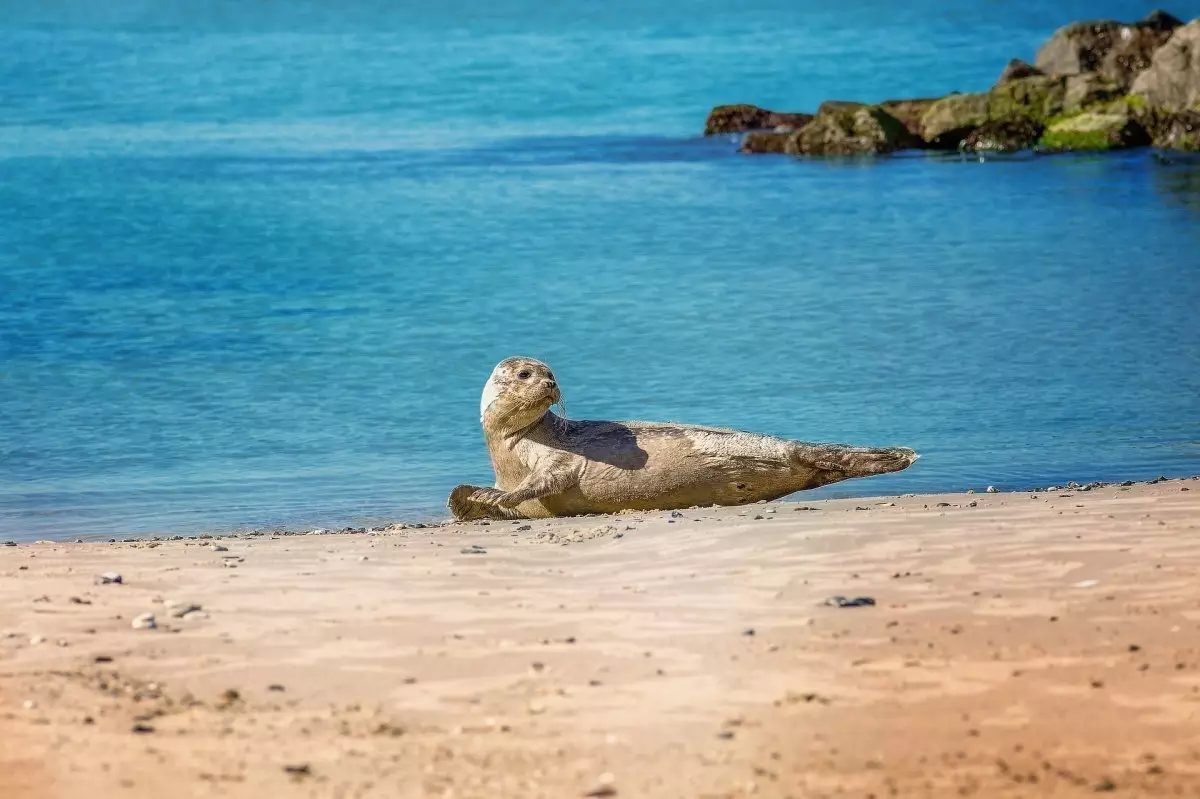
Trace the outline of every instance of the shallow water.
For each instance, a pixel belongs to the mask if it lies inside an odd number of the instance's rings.
[[[1098,15],[1135,19],[1150,9],[1134,3],[975,3],[946,12],[933,3],[860,2],[826,13],[814,2],[761,1],[742,11],[714,3],[615,4],[453,3],[413,11],[364,2],[335,18],[324,6],[224,3],[201,19],[183,5],[121,2],[100,9],[0,10],[0,537],[17,538],[341,525],[438,516],[453,485],[491,480],[477,421],[479,390],[496,360],[519,352],[551,362],[575,418],[650,418],[732,426],[810,440],[915,446],[924,457],[906,473],[835,485],[814,494],[909,492],[1198,473],[1200,468],[1200,163],[1147,153],[991,161],[919,156],[825,163],[739,156],[730,141],[698,138],[708,107],[732,100],[802,110],[830,97],[872,100],[986,88],[1010,56],[1028,57],[1057,24]],[[1182,17],[1200,15],[1197,2],[1169,9]]]

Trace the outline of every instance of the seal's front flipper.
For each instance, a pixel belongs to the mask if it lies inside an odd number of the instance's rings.
[[[467,521],[482,519],[510,520],[523,518],[517,511],[499,506],[492,495],[504,497],[504,493],[494,489],[483,488],[467,484],[458,485],[451,493],[446,505],[456,520]]]
[[[914,450],[903,447],[876,448],[856,447],[834,444],[810,444],[796,442],[795,462],[797,466],[815,471],[813,484],[807,487],[814,487],[853,478],[870,476],[904,470],[920,457]]]

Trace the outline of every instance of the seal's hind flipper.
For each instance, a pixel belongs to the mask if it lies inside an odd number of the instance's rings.
[[[796,465],[816,471],[814,487],[853,478],[870,476],[900,471],[912,465],[920,456],[913,450],[903,447],[874,448],[849,446],[836,444],[811,444],[796,441]]]

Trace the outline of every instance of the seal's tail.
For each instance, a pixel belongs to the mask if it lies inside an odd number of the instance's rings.
[[[874,448],[849,446],[837,444],[811,444],[796,442],[797,448],[796,457],[797,465],[816,471],[814,487],[857,477],[864,477],[903,470],[913,464],[920,457],[913,449],[902,447]]]

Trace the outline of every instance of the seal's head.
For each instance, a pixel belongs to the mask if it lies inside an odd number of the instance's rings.
[[[486,429],[502,432],[511,432],[523,429],[541,418],[551,406],[561,401],[561,393],[554,374],[546,364],[531,358],[518,356],[505,359],[495,366],[483,390],[480,409],[481,421]]]

